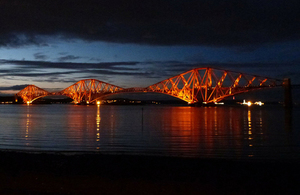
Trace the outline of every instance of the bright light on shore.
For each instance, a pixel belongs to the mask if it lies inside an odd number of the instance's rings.
[[[257,105],[261,106],[265,104],[264,103],[260,101],[256,102],[253,104]]]
[[[254,104],[255,105],[259,105],[260,106],[264,105],[264,103],[260,101],[258,101],[254,103],[250,102],[252,101],[245,102],[247,101],[243,100],[243,103],[240,104],[250,106]]]
[[[97,101],[97,105],[100,105],[102,103],[99,101]]]
[[[214,104],[219,105],[224,105],[224,102],[214,102]]]

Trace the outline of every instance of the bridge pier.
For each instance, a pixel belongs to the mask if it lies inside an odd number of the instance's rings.
[[[291,79],[289,78],[285,78],[283,82],[284,92],[284,106],[287,108],[292,108],[293,104],[292,99],[291,82]]]

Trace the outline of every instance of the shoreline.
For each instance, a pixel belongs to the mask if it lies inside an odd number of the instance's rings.
[[[8,150],[0,150],[1,161],[0,166],[1,173],[0,178],[1,183],[0,194],[89,194],[97,192],[101,192],[101,194],[208,194],[281,194],[293,194],[300,191],[299,180],[299,172],[298,168],[300,160],[286,161],[281,160],[257,161],[233,160],[227,159],[187,158],[155,156],[116,155],[89,153],[83,154],[54,152],[50,153],[41,152],[37,153]]]

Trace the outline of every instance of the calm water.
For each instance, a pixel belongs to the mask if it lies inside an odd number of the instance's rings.
[[[288,112],[281,106],[245,107],[238,106],[210,107],[140,106],[79,106],[58,104],[60,105],[0,105],[0,149],[34,150],[49,151],[77,151],[81,152],[90,151],[103,153],[155,155],[208,158],[222,158],[243,159],[247,158],[268,159],[298,159],[300,155],[300,121],[298,117],[300,113],[300,107],[295,107],[292,112]]]

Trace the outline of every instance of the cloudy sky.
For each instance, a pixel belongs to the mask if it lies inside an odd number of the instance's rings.
[[[228,0],[224,1],[206,0],[154,0],[148,1],[134,0],[0,0],[0,93],[15,93],[28,84],[33,84],[51,91],[65,88],[82,79],[93,78],[122,87],[146,87],[193,68],[209,66],[282,79],[289,76],[294,84],[300,84],[300,0],[294,0]]]

